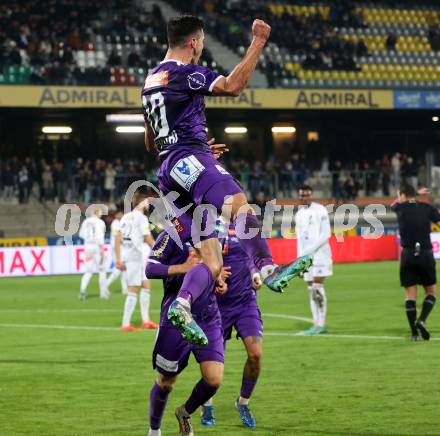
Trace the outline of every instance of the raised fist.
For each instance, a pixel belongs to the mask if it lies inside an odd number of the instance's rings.
[[[267,41],[270,35],[271,27],[266,23],[262,20],[258,19],[255,19],[252,26],[252,33],[254,37]]]

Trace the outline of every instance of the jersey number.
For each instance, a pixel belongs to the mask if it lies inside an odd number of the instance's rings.
[[[166,111],[163,94],[160,92],[156,92],[147,97],[144,96],[143,103],[146,112],[147,118],[154,133],[156,139],[163,137],[167,137],[169,134],[169,128],[168,121],[166,115]]]

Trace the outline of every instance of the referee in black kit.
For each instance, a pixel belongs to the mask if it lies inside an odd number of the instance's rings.
[[[426,321],[436,301],[436,265],[432,250],[430,238],[431,228],[431,222],[440,225],[440,212],[430,204],[417,201],[416,196],[430,193],[427,188],[421,188],[417,193],[413,186],[404,185],[398,193],[398,198],[391,208],[397,215],[402,251],[400,261],[400,277],[401,285],[405,288],[406,298],[405,305],[407,318],[410,326],[413,340],[419,340],[419,332],[424,340],[430,340],[430,334],[426,327]],[[418,284],[423,285],[425,292],[425,297],[420,315],[417,319],[416,303]]]

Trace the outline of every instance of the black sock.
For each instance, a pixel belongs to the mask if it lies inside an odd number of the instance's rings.
[[[417,330],[415,325],[417,317],[416,301],[414,300],[406,300],[405,305],[406,309],[406,313],[408,321],[409,324],[413,335],[418,335]]]
[[[432,294],[428,294],[425,298],[423,304],[421,314],[419,318],[421,321],[425,322],[434,306],[436,301],[436,297]]]

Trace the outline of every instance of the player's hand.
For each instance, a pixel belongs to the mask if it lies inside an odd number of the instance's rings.
[[[215,289],[215,293],[219,295],[223,295],[227,292],[228,288],[227,283],[223,280],[220,277],[217,281]]]
[[[231,270],[230,272],[231,267],[229,266],[223,266],[219,278],[221,280],[226,281],[232,274]]]
[[[193,251],[190,251],[189,255],[187,259],[183,265],[183,273],[185,273],[187,272],[199,263],[200,263],[200,259],[197,254]]]
[[[259,272],[257,272],[252,275],[252,285],[255,290],[258,290],[262,285],[262,281],[261,276]]]
[[[421,188],[417,191],[418,196],[419,195],[428,195],[430,194],[430,190],[428,188],[424,187],[423,187]]]
[[[215,142],[215,138],[211,138],[208,142],[208,144],[210,147],[211,151],[214,156],[214,158],[218,160],[222,157],[224,153],[228,152],[229,150],[228,146],[225,144],[216,144]]]
[[[126,269],[126,267],[124,263],[120,261],[116,261],[116,268],[121,271],[125,271]]]
[[[271,29],[271,27],[266,23],[263,20],[257,19],[253,21],[252,30],[253,37],[261,40],[265,42],[267,41],[270,35]]]

